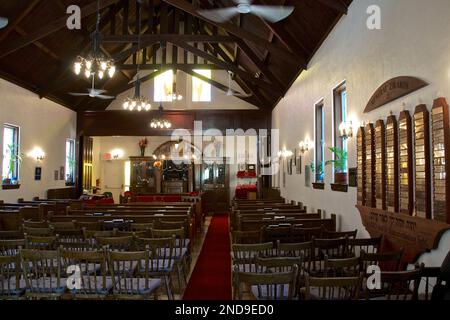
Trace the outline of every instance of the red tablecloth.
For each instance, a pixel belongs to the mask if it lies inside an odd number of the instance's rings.
[[[235,190],[235,197],[238,199],[247,199],[247,196],[249,192],[257,192],[257,186],[255,185],[240,185],[242,186],[237,186]]]

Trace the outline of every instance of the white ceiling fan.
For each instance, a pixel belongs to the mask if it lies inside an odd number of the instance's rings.
[[[94,79],[95,81],[95,76],[92,76],[92,88],[88,89],[87,88],[88,93],[76,93],[70,92],[69,94],[73,96],[88,96],[92,98],[97,98],[105,100],[114,99],[116,98],[113,96],[103,95],[103,93],[107,92],[106,90],[96,89],[95,88],[95,84]]]
[[[199,14],[210,20],[220,23],[226,22],[226,21],[239,14],[248,14],[250,13],[258,16],[272,23],[275,23],[282,20],[286,18],[294,11],[295,7],[291,6],[260,5],[252,5],[253,0],[232,0],[238,5],[234,7],[218,8],[220,9],[202,10],[198,11]]]
[[[233,72],[229,71],[228,72],[228,89],[226,93],[226,96],[232,96],[240,98],[248,98],[252,96],[254,94],[243,94],[236,91],[231,88]]]
[[[0,29],[1,29],[7,26],[9,22],[8,18],[4,17],[0,17]]]

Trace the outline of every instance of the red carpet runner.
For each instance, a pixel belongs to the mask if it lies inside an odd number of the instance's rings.
[[[228,215],[214,215],[208,230],[202,249],[185,292],[183,299],[186,300],[231,300],[232,296],[231,285],[231,262],[230,249],[229,228]]]

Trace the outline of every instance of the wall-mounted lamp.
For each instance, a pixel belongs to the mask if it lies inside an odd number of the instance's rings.
[[[353,137],[353,126],[352,121],[348,121],[350,122],[342,122],[339,127],[339,133],[341,138],[343,139],[347,139]]]
[[[115,149],[111,151],[111,154],[112,158],[116,160],[123,157],[124,155],[124,151],[121,149]]]
[[[45,153],[41,148],[37,147],[36,146],[28,155],[28,156],[34,158],[38,161],[41,161],[45,159]]]
[[[303,153],[309,150],[309,140],[304,140],[299,143],[300,151],[302,153]]]
[[[278,157],[281,157],[286,158],[291,157],[293,156],[293,152],[289,150],[283,149],[283,150],[278,152]]]

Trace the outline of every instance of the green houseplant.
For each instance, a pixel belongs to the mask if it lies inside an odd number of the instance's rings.
[[[309,166],[310,166],[311,172],[315,174],[315,182],[318,183],[323,183],[324,179],[324,166],[325,166],[323,162],[321,162],[319,166],[316,167],[316,164],[313,162],[311,162]]]
[[[335,184],[348,184],[347,159],[348,161],[348,152],[340,148],[334,147],[329,148],[329,149],[334,155],[334,160],[328,160],[325,165],[334,165],[335,172],[334,176],[334,180]]]
[[[9,144],[7,147],[7,151],[10,155],[8,167],[8,172],[7,177],[1,182],[5,185],[16,184],[18,184],[18,179],[17,174],[15,177],[14,174],[14,169],[17,162],[18,167],[21,164],[23,155],[22,153],[19,153],[19,145],[15,144]]]
[[[75,167],[76,161],[74,156],[69,156],[67,160],[69,169],[68,167],[70,173],[66,176],[66,185],[73,185],[74,183],[74,177],[73,175],[75,171],[74,169]]]

